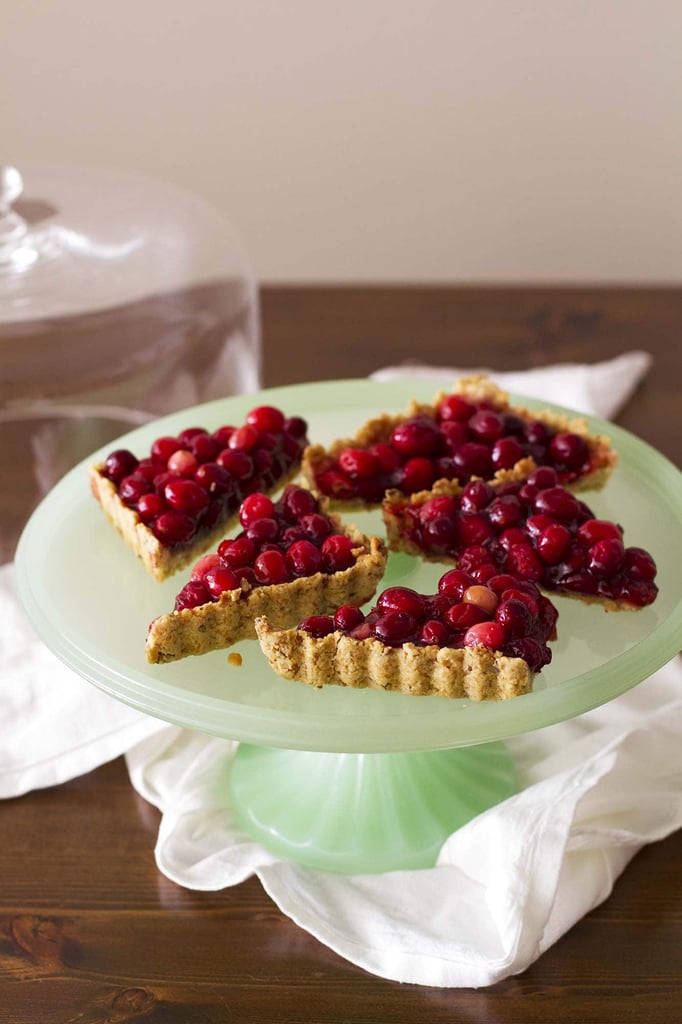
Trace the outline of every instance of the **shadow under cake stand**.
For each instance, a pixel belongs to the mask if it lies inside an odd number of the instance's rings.
[[[682,630],[679,570],[682,563],[682,474],[656,450],[616,426],[592,418],[590,430],[610,435],[621,460],[606,488],[584,496],[597,516],[622,523],[627,544],[647,547],[658,561],[660,593],[654,605],[637,612],[606,613],[598,606],[555,596],[560,613],[552,663],[536,679],[532,693],[505,702],[478,702],[328,686],[318,690],[277,677],[253,640],[229,649],[164,665],[148,665],[143,647],[147,623],[170,608],[184,577],[157,583],[145,571],[104,518],[88,489],[86,461],[73,470],[48,494],[26,525],[15,559],[21,600],[40,637],[63,662],[106,693],[145,713],[188,729],[240,742],[226,783],[242,826],[279,856],[326,870],[373,872],[434,865],[442,841],[456,828],[517,791],[514,764],[503,740],[574,717],[620,696],[677,654]],[[324,444],[349,435],[378,411],[403,412],[410,398],[430,402],[437,388],[427,381],[377,383],[357,380],[295,386],[212,402],[145,425],[114,443],[142,454],[156,438],[197,424],[210,428],[241,421],[252,406],[267,403],[308,419],[310,439]],[[403,585],[431,593],[445,568],[393,553],[382,586]],[[365,532],[383,532],[379,512],[348,516]],[[240,667],[227,661],[230,652],[241,654]]]

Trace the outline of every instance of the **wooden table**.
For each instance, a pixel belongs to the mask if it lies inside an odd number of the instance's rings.
[[[344,961],[294,925],[276,909],[255,879],[217,894],[182,890],[157,872],[152,854],[160,816],[132,791],[121,759],[67,784],[0,803],[0,1024],[95,1024],[99,1022],[173,1024],[268,1024],[428,1022],[552,1022],[678,1024],[682,1018],[682,832],[641,850],[618,881],[610,899],[582,920],[524,974],[484,990],[443,990],[401,985],[378,979]],[[655,367],[618,420],[682,466],[682,290],[651,289],[297,288],[264,289],[265,385],[362,375],[387,364],[415,358],[441,365],[519,368],[566,360],[596,361],[636,347],[650,350]]]

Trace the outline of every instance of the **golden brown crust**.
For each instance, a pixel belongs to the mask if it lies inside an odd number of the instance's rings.
[[[261,647],[273,670],[285,678],[302,682],[317,688],[330,684],[358,688],[372,688],[419,696],[441,696],[451,698],[468,698],[475,701],[508,699],[530,692],[532,674],[526,662],[479,646],[460,649],[416,646],[410,643],[395,648],[386,646],[376,639],[356,640],[338,631],[321,638],[314,638],[303,630],[274,628],[266,617],[259,617],[254,624]]]
[[[294,625],[309,615],[331,613],[344,604],[361,605],[372,597],[384,572],[387,554],[383,541],[375,537],[367,538],[351,525],[342,530],[354,540],[356,556],[355,565],[333,574],[318,573],[283,584],[252,588],[246,585],[240,590],[223,592],[217,602],[163,615],[154,620],[149,626],[146,643],[147,660],[152,663],[163,663],[228,647],[242,639],[256,639],[254,620],[257,616],[267,616],[284,626]]]
[[[160,543],[151,530],[140,519],[137,513],[122,502],[113,483],[103,473],[104,464],[92,464],[88,470],[91,489],[94,496],[98,501],[107,519],[115,528],[127,545],[142,562],[149,573],[158,581],[162,581],[195,562],[200,555],[216,545],[238,520],[238,510],[222,520],[210,531],[202,534],[192,543],[171,548]],[[271,491],[283,487],[297,476],[300,468],[296,465],[288,475],[280,479]]]

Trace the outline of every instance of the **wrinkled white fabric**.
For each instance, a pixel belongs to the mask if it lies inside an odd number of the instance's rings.
[[[659,839],[682,825],[682,671],[677,660],[602,709],[508,742],[523,783],[521,792],[460,828],[443,844],[436,868],[371,876],[331,874],[283,862],[241,831],[229,800],[229,775],[237,743],[195,734],[151,719],[108,697],[66,668],[41,644],[16,601],[13,566],[0,567],[0,796],[8,797],[63,782],[125,752],[133,786],[163,814],[155,850],[159,870],[180,885],[207,891],[237,884],[255,872],[280,910],[343,957],[382,977],[433,986],[485,986],[524,969],[589,910],[605,898],[628,861],[643,844]],[[519,375],[492,374],[502,387],[600,416],[611,416],[632,392],[650,364],[646,353],[632,353],[594,366],[549,367]],[[434,377],[447,384],[473,371],[409,366],[388,369],[374,376],[380,380],[404,374]]]

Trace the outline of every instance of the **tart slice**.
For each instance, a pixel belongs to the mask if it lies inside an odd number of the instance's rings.
[[[312,488],[333,500],[338,508],[379,505],[387,490],[397,490],[406,495],[430,489],[437,480],[457,480],[462,485],[474,477],[491,480],[499,478],[500,472],[511,472],[521,480],[538,465],[549,465],[556,470],[560,482],[576,490],[602,486],[617,460],[607,437],[589,435],[585,420],[511,406],[508,395],[483,375],[460,380],[452,394],[439,393],[431,404],[411,403],[405,415],[382,415],[367,422],[352,439],[338,439],[327,449],[314,444],[304,453],[303,472]]]
[[[657,596],[656,565],[650,553],[639,547],[625,545],[623,529],[616,523],[597,518],[588,506],[560,484],[557,472],[548,466],[534,470],[526,481],[507,480],[493,486],[481,480],[469,482],[464,488],[443,481],[432,490],[408,498],[396,491],[388,493],[382,507],[390,548],[430,560],[455,563],[462,569],[474,572],[479,582],[486,582],[486,576],[502,572],[533,583],[544,590],[603,604],[608,610],[637,609],[651,604]]]
[[[286,418],[281,410],[268,405],[252,409],[241,426],[223,426],[211,432],[199,427],[185,429],[176,436],[163,436],[156,439],[145,457],[139,458],[126,448],[112,451],[103,463],[91,466],[89,472],[91,487],[106,516],[153,577],[161,581],[193,561],[220,539],[234,521],[241,502],[246,495],[256,491],[270,492],[294,477],[299,470],[303,451],[307,444],[307,423],[298,416]]]
[[[361,604],[372,598],[385,569],[386,553],[382,540],[365,536],[352,526],[343,526],[337,516],[327,513],[316,497],[306,489],[290,484],[276,503],[264,493],[250,494],[242,503],[238,514],[243,529],[235,538],[223,540],[214,554],[204,555],[193,568],[189,581],[178,593],[173,611],[154,620],[147,629],[146,650],[148,662],[162,663],[230,646],[240,640],[256,638],[254,619],[267,615],[288,626],[311,614],[330,611],[342,603]]]
[[[391,587],[381,592],[373,609],[366,615],[357,607],[341,607],[332,615],[314,615],[301,622],[296,629],[281,629],[264,617],[256,619],[256,631],[263,651],[273,669],[284,678],[301,681],[318,688],[326,684],[397,691],[407,694],[468,698],[476,701],[508,699],[530,691],[533,678],[552,657],[546,641],[555,638],[556,610],[532,583],[517,582],[502,574],[490,578],[485,586],[477,583],[473,575],[454,568],[441,577],[436,595],[422,595],[407,587]]]

